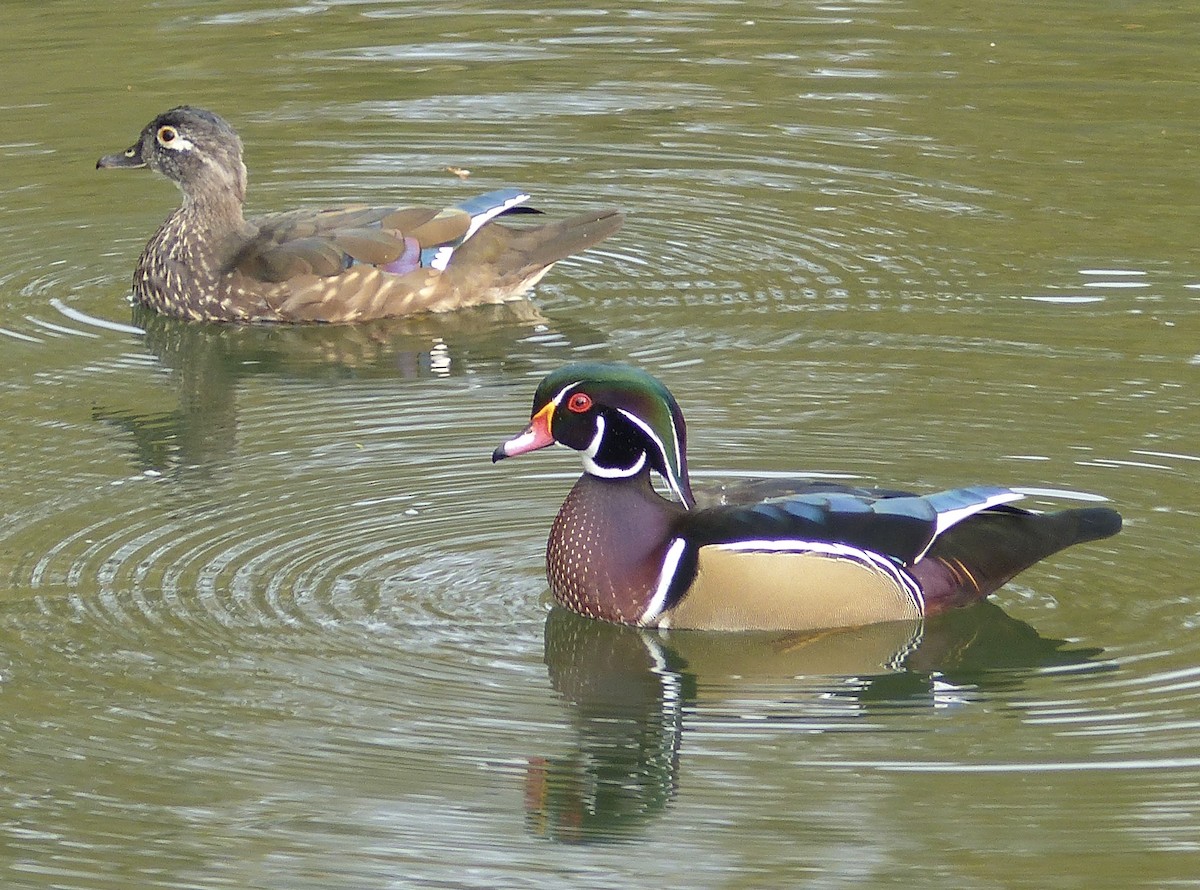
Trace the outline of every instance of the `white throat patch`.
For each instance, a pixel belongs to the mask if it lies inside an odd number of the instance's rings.
[[[603,416],[597,416],[595,434],[587,448],[582,454],[585,471],[590,474],[602,478],[626,478],[635,476],[644,468],[646,461],[646,454],[643,450],[631,467],[604,467],[596,463],[595,458],[602,444],[606,427]]]

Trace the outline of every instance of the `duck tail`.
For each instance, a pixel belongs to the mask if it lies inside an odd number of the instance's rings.
[[[590,212],[525,230],[509,229],[513,236],[507,252],[518,269],[525,269],[546,267],[566,257],[587,249],[601,242],[616,232],[624,223],[624,214],[616,209],[608,208]]]
[[[624,213],[615,209],[600,209],[562,220],[527,228],[506,224],[512,216],[504,215],[505,223],[493,222],[483,227],[456,250],[446,269],[456,288],[488,293],[487,303],[518,297],[538,282],[555,262],[596,245],[617,231],[624,222]]]
[[[1059,551],[1076,544],[1111,537],[1121,529],[1122,519],[1117,511],[1104,507],[1075,508],[1049,513],[1034,513],[1010,507],[1000,507],[983,512],[952,528],[937,539],[926,555],[909,569],[921,585],[926,601],[926,614],[935,614],[983,598],[1032,565]]]

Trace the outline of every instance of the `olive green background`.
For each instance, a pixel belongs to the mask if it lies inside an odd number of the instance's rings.
[[[747,887],[1114,888],[1195,886],[1200,838],[1200,525],[1200,257],[1197,250],[1197,15],[1182,3],[699,2],[577,3],[4,3],[0,161],[0,885],[37,888]],[[654,637],[547,615],[541,553],[549,524],[579,465],[565,450],[491,466],[491,448],[523,426],[540,375],[579,357],[633,360],[664,378],[686,411],[697,484],[800,471],[925,490],[979,482],[1031,487],[1035,507],[1107,498],[1128,520],[1120,537],[1067,551],[1021,576],[984,607],[935,623],[805,639]],[[138,250],[179,196],[151,174],[94,171],[98,155],[126,148],[153,114],[186,101],[225,114],[246,141],[251,212],[356,201],[445,202],[502,185],[526,186],[551,216],[609,204],[628,211],[626,228],[597,250],[558,265],[527,305],[352,329],[222,329],[131,317],[126,291]]]

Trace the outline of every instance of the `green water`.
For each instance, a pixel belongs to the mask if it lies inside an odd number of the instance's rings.
[[[0,885],[27,888],[741,887],[1180,887],[1200,884],[1199,486],[1200,258],[1195,244],[1198,84],[1192,11],[1173,3],[950,5],[932,2],[551,4],[319,2],[280,5],[177,2],[146,5],[7,4],[0,12],[6,47],[0,115],[0,740]],[[803,471],[926,490],[983,481],[1045,490],[1034,505],[1106,498],[1127,517],[1120,537],[1067,551],[1024,574],[981,607],[930,625],[849,632],[820,641],[652,637],[547,613],[541,547],[579,461],[567,451],[491,466],[490,450],[524,425],[536,380],[564,362],[585,357],[636,361],[665,379],[685,410],[697,484]],[[505,184],[525,187],[551,216],[617,204],[629,222],[599,249],[558,265],[526,306],[347,329],[221,329],[133,316],[126,295],[136,254],[178,195],[151,174],[96,172],[96,157],[128,146],[152,115],[182,101],[214,108],[240,129],[250,170],[250,212],[358,201],[447,202]]]

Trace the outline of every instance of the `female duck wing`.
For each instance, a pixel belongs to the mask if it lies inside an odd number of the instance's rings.
[[[513,188],[480,195],[452,208],[420,207],[350,207],[319,211],[295,211],[256,218],[250,222],[256,231],[241,247],[230,265],[242,274],[260,281],[276,283],[303,275],[336,276],[356,264],[372,265],[392,274],[403,274],[421,267],[444,269],[455,249],[495,217],[509,211],[530,196]]]
[[[241,290],[262,292],[276,320],[340,322],[457,308],[462,305],[503,302],[525,293],[557,260],[595,244],[616,230],[624,217],[615,211],[596,212],[529,228],[490,225],[497,217],[539,212],[522,206],[530,195],[516,189],[501,189],[468,199],[453,208],[382,208],[354,207],[320,212],[300,211],[251,220],[254,233],[241,244],[229,266],[242,277]]]

